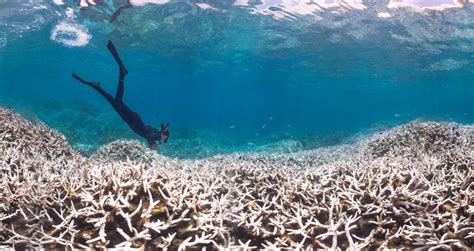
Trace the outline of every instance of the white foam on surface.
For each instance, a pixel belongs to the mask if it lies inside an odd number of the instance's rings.
[[[325,29],[333,30],[358,40],[364,40],[380,34],[380,27],[378,27],[377,20],[393,20],[393,25],[402,26],[404,32],[389,32],[392,39],[408,46],[415,46],[422,49],[425,54],[436,55],[441,54],[450,48],[464,52],[474,52],[474,45],[465,41],[448,45],[444,43],[449,40],[455,40],[459,39],[472,40],[474,36],[474,29],[469,28],[473,25],[472,10],[474,0],[404,0],[371,1],[353,0],[262,0],[258,1],[240,0],[234,0],[233,6],[249,9],[252,14],[265,15],[278,20],[296,20],[303,19]],[[328,41],[336,44],[341,39],[329,36]],[[434,15],[435,12],[445,12],[445,15]],[[312,29],[307,26],[301,30]],[[374,23],[366,23],[371,19]],[[434,65],[434,69],[439,67]]]
[[[379,12],[378,14],[377,12],[377,17],[382,19],[386,19],[391,18],[391,17],[390,13],[384,12]]]
[[[313,15],[317,12],[322,10],[318,5],[312,4],[312,0],[295,1],[291,0],[264,0],[260,5],[256,6],[256,12],[265,15],[271,16],[276,19],[290,18],[294,15]],[[283,11],[275,10],[274,6],[280,9],[285,10]]]
[[[431,10],[440,10],[440,11],[451,8],[461,8],[463,5],[460,1],[456,0],[391,0],[387,6],[389,8],[413,8],[413,9],[418,11]]]
[[[294,15],[317,15],[318,12],[330,12],[345,13],[353,10],[360,11],[366,10],[368,7],[364,4],[363,0],[262,0],[259,4],[253,7],[254,13],[272,16],[274,19],[290,18],[294,18]],[[428,10],[436,10],[440,11],[451,8],[460,8],[464,6],[461,0],[390,0],[388,3],[376,2],[372,5],[377,5],[383,8],[394,9],[406,8],[421,12]],[[249,6],[249,0],[237,0],[232,4],[235,6]],[[389,18],[389,12],[380,11],[379,18]],[[474,3],[474,0],[464,0],[465,3]]]
[[[196,3],[197,6],[202,9],[209,10],[218,10],[218,9],[206,3]]]
[[[90,5],[96,5],[98,4],[94,1],[96,0],[80,0],[80,3],[79,4],[81,8],[84,8],[89,6]]]
[[[92,37],[89,32],[86,26],[69,22],[63,21],[54,27],[51,33],[50,39],[56,42],[64,45],[70,47],[82,47],[88,44]]]
[[[170,0],[130,0],[130,3],[134,6],[143,6],[147,4],[165,4],[170,2]]]
[[[63,0],[53,0],[53,3],[57,5],[63,5],[64,4]]]
[[[330,9],[344,13],[353,10],[363,10],[367,9],[362,0],[348,0],[344,1],[326,0],[263,0],[260,4],[255,7],[255,12],[257,13],[271,16],[276,19],[288,18],[292,18],[293,15],[311,15],[315,16],[319,12],[324,12]],[[249,1],[237,0],[234,5],[246,6]]]
[[[249,4],[249,0],[237,0],[232,4],[235,6],[248,6]]]

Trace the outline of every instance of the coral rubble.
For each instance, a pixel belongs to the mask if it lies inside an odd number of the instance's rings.
[[[7,243],[16,247],[81,248],[127,247],[184,249],[196,247],[209,249],[230,248],[279,248],[332,249],[417,248],[470,250],[474,242],[474,127],[455,124],[414,122],[362,140],[356,144],[285,154],[241,154],[221,155],[198,160],[184,160],[167,158],[148,150],[137,141],[118,141],[103,147],[88,159],[73,151],[61,135],[43,125],[27,121],[8,110],[0,109],[0,195],[0,244]]]

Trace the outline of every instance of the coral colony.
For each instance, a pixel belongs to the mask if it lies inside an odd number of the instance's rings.
[[[199,160],[181,160],[164,157],[148,150],[140,143],[133,141],[118,141],[103,147],[88,159],[75,152],[59,133],[40,123],[33,123],[6,109],[0,109],[0,166],[1,176],[0,195],[0,245],[9,245],[15,248],[95,248],[205,249],[210,250],[224,248],[245,250],[267,248],[353,250],[383,248],[413,248],[469,250],[474,246],[474,127],[450,123],[429,123],[413,122],[361,140],[355,144],[280,155],[248,154],[223,155]]]

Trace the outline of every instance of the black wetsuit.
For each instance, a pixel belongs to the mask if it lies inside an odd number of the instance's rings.
[[[116,96],[114,97],[101,88],[100,84],[84,80],[75,74],[71,75],[79,81],[93,88],[101,94],[113,107],[120,116],[130,127],[137,134],[146,139],[150,147],[156,145],[156,141],[161,141],[164,134],[167,140],[168,134],[167,125],[162,124],[162,131],[144,123],[138,113],[137,113],[132,110],[123,102],[124,86],[124,79],[126,74],[128,73],[119,56],[113,44],[109,41],[107,46],[114,57],[120,68],[119,81],[117,89]]]
[[[122,75],[119,79],[119,82],[115,98],[101,88],[100,86],[94,87],[100,94],[102,94],[113,107],[120,116],[130,127],[135,133],[142,137],[146,139],[150,147],[155,144],[155,141],[159,141],[161,139],[161,135],[159,130],[151,126],[144,123],[138,113],[137,113],[132,110],[122,101],[124,89],[123,79]]]

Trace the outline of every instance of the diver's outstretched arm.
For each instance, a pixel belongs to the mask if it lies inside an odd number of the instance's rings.
[[[113,23],[118,17],[123,9],[129,8],[133,6],[131,5],[130,0],[127,0],[127,4],[120,7],[115,11],[110,20],[110,23]]]
[[[79,81],[80,82],[93,88],[99,92],[103,97],[107,99],[108,102],[112,104],[114,103],[114,99],[110,94],[105,91],[100,87],[100,83],[93,82],[89,81],[87,81],[83,79],[77,75],[73,73],[72,72],[72,77]]]

